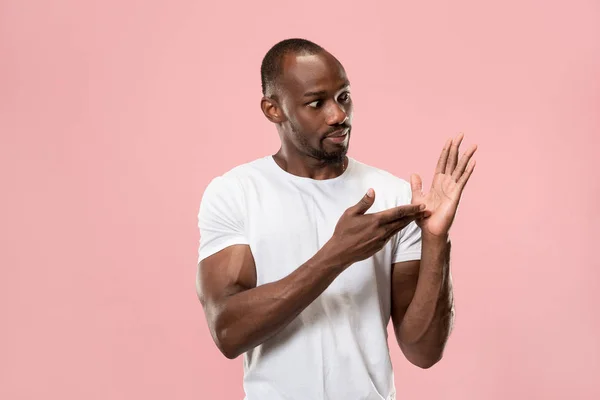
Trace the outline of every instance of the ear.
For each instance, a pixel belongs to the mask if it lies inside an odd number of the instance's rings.
[[[261,100],[261,108],[264,114],[268,120],[274,123],[279,123],[284,122],[285,118],[283,114],[282,110],[278,103],[275,99],[268,97],[263,97]]]

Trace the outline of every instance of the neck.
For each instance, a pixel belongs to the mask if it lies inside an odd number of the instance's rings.
[[[282,147],[273,157],[276,163],[285,171],[293,175],[319,180],[323,180],[335,178],[341,175],[347,167],[348,163],[348,159],[345,155],[340,162],[333,162],[321,160],[305,155],[292,155],[285,151]]]

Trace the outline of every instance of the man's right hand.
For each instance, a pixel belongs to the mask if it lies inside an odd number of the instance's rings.
[[[347,209],[338,221],[332,237],[327,244],[327,254],[334,257],[347,267],[353,263],[363,260],[371,256],[381,249],[391,237],[416,219],[426,217],[425,206],[420,204],[411,204],[396,207],[376,213],[364,214],[373,205],[375,198],[375,192],[370,188],[366,195],[355,205]]]
[[[382,248],[391,236],[424,214],[417,205],[406,205],[371,214],[365,214],[374,202],[374,192],[370,191],[359,203],[345,211],[336,226],[333,236],[317,254],[283,278],[257,286],[256,267],[249,245],[236,245],[230,246],[202,260],[198,267],[197,288],[198,296],[204,308],[211,334],[216,344],[226,357],[233,358],[261,344],[279,332],[295,318],[324,291],[343,270],[353,263],[369,257]]]

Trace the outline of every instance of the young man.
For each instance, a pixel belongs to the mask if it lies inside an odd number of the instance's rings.
[[[412,175],[409,183],[386,172],[364,164],[346,155],[351,137],[353,112],[349,80],[341,63],[322,47],[302,39],[287,39],[275,45],[264,57],[261,72],[264,98],[260,101],[264,116],[276,125],[282,144],[277,153],[237,167],[212,181],[204,192],[199,213],[200,242],[197,289],[214,342],[226,357],[234,358],[244,353],[244,387],[247,400],[363,399],[368,400],[396,399],[386,328],[391,316],[398,345],[409,362],[427,369],[440,360],[451,329],[454,311],[449,263],[450,245],[448,233],[464,188],[474,168],[475,145],[458,158],[462,135],[447,141],[439,159],[430,192],[423,194],[420,176]]]

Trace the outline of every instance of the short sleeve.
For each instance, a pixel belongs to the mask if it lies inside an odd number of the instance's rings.
[[[413,221],[402,230],[399,233],[396,238],[397,242],[396,241],[395,251],[392,258],[392,263],[415,260],[421,260],[421,231],[417,224]]]
[[[234,178],[217,177],[210,182],[202,196],[198,216],[198,224],[200,235],[198,255],[198,262],[232,245],[239,244],[248,244],[248,240],[244,229],[245,212],[243,191],[238,181]]]
[[[394,263],[421,259],[421,250],[422,246],[421,235],[421,230],[417,224],[413,221],[398,233],[395,237],[394,251],[392,257],[392,263]],[[402,192],[398,199],[398,205],[406,204],[410,204],[412,197],[412,193],[409,182],[403,181]]]

